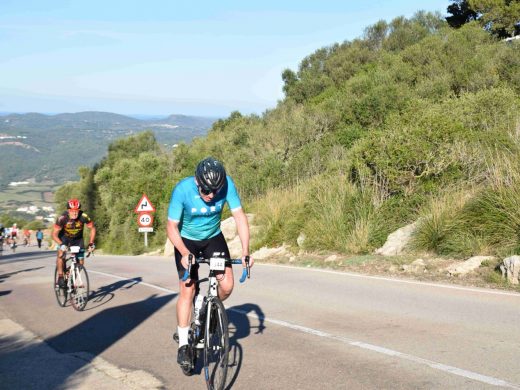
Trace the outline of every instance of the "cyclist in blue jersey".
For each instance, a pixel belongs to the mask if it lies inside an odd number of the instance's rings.
[[[225,203],[227,203],[235,220],[242,247],[242,263],[245,268],[245,257],[249,255],[249,227],[247,218],[242,206],[233,180],[227,175],[222,163],[212,157],[208,157],[200,162],[196,167],[195,176],[188,177],[180,181],[173,190],[168,211],[167,233],[169,238],[174,245],[176,265],[179,276],[179,296],[177,304],[177,312],[179,347],[177,360],[180,365],[187,365],[191,360],[188,342],[189,325],[193,299],[195,295],[195,285],[191,280],[198,280],[198,265],[192,265],[190,277],[185,283],[181,279],[188,267],[188,258],[190,254],[197,256],[201,255],[207,258],[213,257],[215,252],[219,252],[226,258],[230,257],[228,246],[220,229],[221,216]],[[230,266],[218,275],[218,295],[221,300],[225,300],[231,293],[234,285],[233,271]],[[254,261],[251,257],[249,265],[253,266]]]

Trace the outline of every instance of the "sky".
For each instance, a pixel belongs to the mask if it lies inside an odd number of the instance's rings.
[[[177,0],[88,0],[0,0],[0,112],[28,112],[55,113],[89,111],[103,111],[131,115],[165,115],[176,114],[226,117],[233,111],[261,114],[267,109],[274,108],[283,97],[281,73],[288,68],[296,71],[300,62],[319,48],[361,37],[365,28],[381,19],[389,21],[398,16],[411,17],[418,9],[446,14],[446,8],[453,1],[427,1],[397,0],[393,1],[307,0],[201,0],[197,1]]]

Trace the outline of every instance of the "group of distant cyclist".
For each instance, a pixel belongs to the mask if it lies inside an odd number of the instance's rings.
[[[17,246],[17,241],[19,234],[19,230],[16,223],[15,223],[9,228],[4,227],[0,222],[0,252],[3,252],[4,248],[4,245],[13,250],[13,253]]]
[[[179,343],[177,362],[182,367],[188,364],[192,358],[190,349],[188,345],[193,303],[196,291],[196,282],[199,278],[198,265],[192,260],[196,257],[212,258],[216,252],[226,258],[230,257],[229,249],[220,227],[223,209],[227,202],[235,221],[242,248],[242,264],[244,268],[253,266],[254,260],[250,257],[249,248],[250,232],[247,218],[242,206],[234,181],[228,176],[222,163],[214,158],[208,157],[198,163],[194,175],[181,180],[173,189],[168,209],[167,234],[175,249],[175,262],[179,277],[179,297],[177,303],[177,335]],[[95,247],[96,228],[92,219],[82,210],[80,201],[75,198],[67,201],[67,210],[56,219],[52,233],[52,239],[58,246],[56,262],[57,275],[56,288],[64,288],[64,273],[65,267],[63,254],[72,246],[80,246],[80,252],[77,256],[83,266],[86,251],[93,251]],[[223,301],[230,296],[234,286],[234,276],[230,265],[216,272],[218,298]],[[84,245],[84,227],[90,230],[88,244]],[[11,229],[11,239],[16,239],[17,230]],[[182,278],[189,268],[190,273],[186,281]]]
[[[4,251],[4,244],[8,247],[14,252],[19,243],[25,246],[31,246],[31,241],[32,231],[24,228],[21,232],[16,223],[15,223],[10,227],[4,227],[2,223],[0,223],[0,252]],[[38,229],[35,235],[38,247],[41,249],[44,235],[41,229]]]

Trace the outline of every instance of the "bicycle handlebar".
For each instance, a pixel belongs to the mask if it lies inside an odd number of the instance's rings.
[[[94,255],[94,249],[90,250],[86,250],[87,253],[85,257],[87,258],[92,255],[93,257]],[[65,258],[67,252],[71,253],[70,250],[70,246],[67,246],[66,250],[63,253],[62,257]],[[74,255],[77,255],[79,253],[74,253]]]
[[[196,258],[191,254],[188,257],[188,268],[185,272],[181,280],[185,281],[188,279],[191,272],[191,268],[192,264],[209,264],[210,260],[202,257]],[[246,256],[245,259],[246,265],[243,269],[243,271],[239,281],[241,283],[245,282],[246,278],[250,278],[249,256]],[[231,259],[225,258],[225,265],[236,264],[234,265],[242,264],[242,259]]]

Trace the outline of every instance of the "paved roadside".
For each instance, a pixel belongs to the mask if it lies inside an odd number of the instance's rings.
[[[121,369],[98,357],[85,353],[61,353],[55,350],[33,333],[25,329],[20,325],[0,314],[0,387],[7,389],[93,389],[99,390],[118,389],[164,389],[161,382],[150,374],[141,370],[133,371]]]

